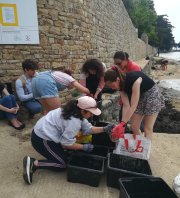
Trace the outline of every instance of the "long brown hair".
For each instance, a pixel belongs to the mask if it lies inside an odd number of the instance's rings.
[[[125,84],[126,75],[125,73],[121,73],[116,69],[110,69],[105,72],[104,81],[107,82],[107,81],[111,82],[115,82],[117,79],[118,77],[120,80],[120,84],[119,82],[120,88],[119,90],[121,91],[124,90]]]
[[[95,74],[97,77],[99,79],[104,76],[104,69],[103,65],[101,61],[97,59],[88,59],[83,65],[81,69],[81,72],[85,74],[85,75],[89,75],[90,74],[89,72],[90,68],[91,70],[95,70],[96,72],[96,74]]]

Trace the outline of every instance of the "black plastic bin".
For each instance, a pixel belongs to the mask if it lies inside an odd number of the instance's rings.
[[[109,136],[107,133],[101,133],[97,134],[93,134],[92,137],[92,144],[95,145],[99,145],[108,147],[112,148],[112,147],[114,148],[115,147],[115,143],[111,141],[110,137]],[[106,126],[108,123],[104,122],[91,122],[93,126],[102,127]]]
[[[144,160],[130,157],[126,156],[119,155],[111,153],[108,154],[107,174],[107,186],[114,187],[119,189],[119,181],[118,183],[119,178],[134,177],[152,177],[152,174],[151,169],[147,160]]]
[[[134,178],[125,178],[119,179],[120,189],[120,198],[178,198],[168,185],[166,183],[163,179],[155,177],[149,178],[136,178],[132,177]]]
[[[109,148],[104,146],[102,146],[94,145],[94,147],[93,151],[88,153],[83,151],[76,151],[78,154],[80,152],[85,153],[85,154],[94,156],[98,158],[107,159],[108,154],[109,152]]]
[[[103,174],[104,170],[104,159],[89,155],[86,155],[82,153],[77,154],[77,153],[72,155],[67,166],[67,181],[77,183],[85,184],[96,187],[99,186],[101,175]]]

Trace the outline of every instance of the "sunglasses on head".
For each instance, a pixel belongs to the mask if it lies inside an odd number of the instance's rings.
[[[116,65],[121,66],[122,62],[120,63],[116,63]]]

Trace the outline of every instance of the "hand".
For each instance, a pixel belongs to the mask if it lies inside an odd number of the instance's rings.
[[[108,134],[111,134],[112,130],[115,126],[115,124],[111,123],[110,122],[107,126],[103,127],[103,131]]]
[[[10,113],[16,114],[17,112],[17,108],[15,107],[12,108],[7,111]]]
[[[95,91],[97,92],[94,94],[94,99],[96,100],[97,99],[100,92]]]
[[[85,92],[89,97],[90,93],[90,92],[88,88],[85,88],[84,94]]]
[[[126,127],[126,123],[122,121],[121,120],[120,124],[119,124],[115,127],[114,128],[112,133],[112,137],[113,141],[118,140],[118,139],[123,137],[124,136],[124,132]]]
[[[17,111],[18,112],[20,108],[18,104],[16,104],[16,107],[15,107]]]
[[[96,100],[98,96],[98,94],[95,94],[93,98]]]
[[[83,150],[86,152],[90,152],[94,149],[94,145],[90,144],[84,144],[83,146]]]

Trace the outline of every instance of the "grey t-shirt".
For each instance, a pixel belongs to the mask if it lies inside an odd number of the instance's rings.
[[[80,119],[74,117],[70,117],[72,118],[68,120],[63,119],[61,107],[57,109],[53,110],[39,120],[34,127],[34,131],[36,135],[43,139],[59,143],[65,146],[69,146],[73,145],[76,141],[76,136],[81,129],[82,133],[86,135],[91,133],[91,129],[92,127],[91,123],[89,123],[87,119],[80,120]]]

